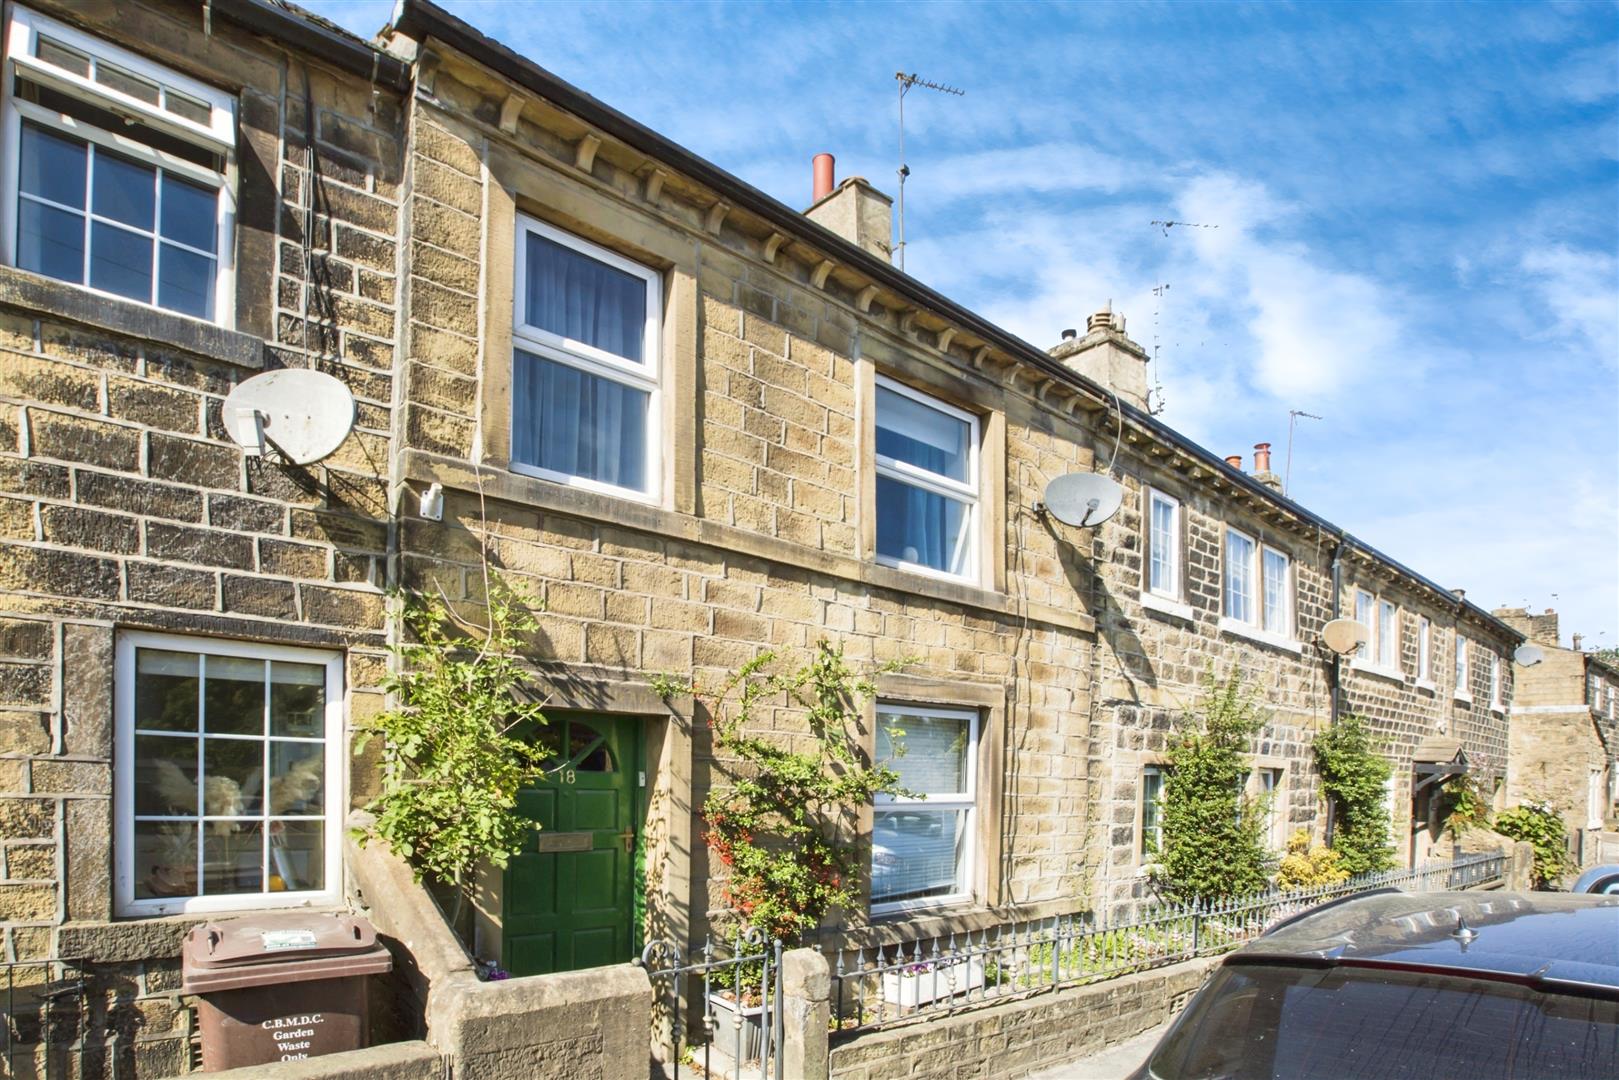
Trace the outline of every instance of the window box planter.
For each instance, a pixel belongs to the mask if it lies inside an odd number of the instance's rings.
[[[981,988],[984,984],[984,968],[981,958],[972,957],[965,960],[941,960],[914,965],[902,970],[886,972],[882,975],[884,1000],[906,1009],[917,1008],[937,1000]]]
[[[732,990],[710,992],[708,996],[714,1027],[711,1035],[712,1047],[739,1063],[758,1060],[762,1051],[764,1035],[764,1004],[743,1004],[739,1007]],[[740,1030],[737,1023],[740,1017]]]

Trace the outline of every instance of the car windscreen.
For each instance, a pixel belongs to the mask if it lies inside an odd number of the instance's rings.
[[[1222,967],[1149,1059],[1150,1075],[1161,1080],[1493,1080],[1610,1080],[1619,1074],[1619,1002],[1607,997],[1549,992],[1526,985],[1456,975],[1339,965],[1330,967],[1241,964]]]

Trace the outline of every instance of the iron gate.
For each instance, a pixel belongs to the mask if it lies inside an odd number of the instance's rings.
[[[688,963],[682,964],[680,945],[667,939],[648,942],[638,962],[647,972],[654,986],[655,1023],[667,1025],[660,1040],[666,1052],[671,1080],[680,1080],[682,1066],[700,1064],[704,1077],[728,1076],[738,1080],[784,1080],[784,1066],[780,1051],[783,1036],[781,970],[783,947],[781,941],[767,942],[761,932],[749,929],[718,945],[710,935]]]

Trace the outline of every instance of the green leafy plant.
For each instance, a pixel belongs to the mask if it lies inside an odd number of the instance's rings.
[[[381,738],[384,770],[381,793],[367,807],[376,816],[371,831],[411,866],[418,881],[424,878],[455,889],[457,908],[478,867],[485,862],[501,868],[521,849],[535,823],[515,811],[517,793],[541,771],[545,752],[527,736],[544,720],[539,704],[522,697],[529,677],[517,657],[538,625],[528,597],[493,577],[487,590],[487,625],[471,627],[457,621],[441,601],[414,596],[404,598],[401,618],[412,640],[394,647],[400,669],[383,683],[396,704],[359,731],[354,751],[359,754],[372,738]]]
[[[1153,873],[1156,887],[1174,899],[1219,899],[1246,895],[1262,891],[1267,884],[1264,838],[1267,808],[1263,799],[1248,798],[1241,789],[1248,767],[1247,751],[1253,736],[1263,728],[1268,716],[1238,673],[1219,681],[1211,673],[1206,676],[1203,695],[1195,712],[1183,718],[1167,749],[1171,768],[1166,772],[1162,797],[1162,840]]]
[[[1543,890],[1550,889],[1575,868],[1568,851],[1568,834],[1561,816],[1551,804],[1544,800],[1532,800],[1515,807],[1508,808],[1495,816],[1493,828],[1496,832],[1511,839],[1532,843],[1534,850],[1533,870],[1534,888]]]
[[[1334,726],[1316,734],[1312,748],[1324,793],[1332,806],[1334,817],[1332,849],[1338,853],[1341,868],[1351,875],[1390,869],[1394,866],[1394,852],[1390,837],[1390,814],[1385,802],[1385,785],[1392,772],[1391,764],[1375,750],[1363,719],[1353,714],[1344,714]]]
[[[1479,779],[1469,774],[1465,774],[1452,780],[1445,788],[1442,798],[1440,813],[1453,838],[1468,830],[1490,827],[1490,798],[1484,791]]]
[[[904,794],[897,772],[885,764],[867,765],[854,738],[864,703],[875,695],[875,684],[849,667],[841,650],[822,640],[806,664],[789,670],[774,670],[779,656],[767,651],[741,667],[715,695],[699,695],[710,705],[716,747],[732,782],[712,789],[702,808],[705,842],[726,872],[724,900],[742,921],[776,939],[789,940],[818,925],[827,910],[852,906],[857,901],[863,849],[854,839],[856,814],[879,793]],[[809,740],[760,735],[759,712],[773,713],[783,704],[803,716]]]
[[[1341,866],[1341,854],[1323,845],[1312,845],[1308,830],[1298,829],[1287,840],[1286,852],[1278,867],[1275,882],[1278,888],[1284,890],[1313,888],[1337,883],[1347,879],[1351,874]]]

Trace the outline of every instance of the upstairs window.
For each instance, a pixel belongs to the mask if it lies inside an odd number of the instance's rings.
[[[228,181],[236,142],[234,102],[228,94],[162,67],[128,51],[27,10],[15,8],[6,32],[6,96],[0,232],[7,261],[19,268],[121,298],[213,322],[225,322],[230,306],[233,196]]]
[[[520,216],[517,223],[513,337],[511,462],[513,470],[565,484],[647,500],[657,498],[660,455],[658,414],[661,281],[656,271],[532,218]]]
[[[1290,559],[1286,554],[1262,544],[1245,534],[1229,528],[1226,534],[1224,576],[1224,610],[1227,619],[1280,638],[1291,638],[1292,631]]]
[[[1377,606],[1376,661],[1377,666],[1386,670],[1394,670],[1398,661],[1398,647],[1399,643],[1397,609],[1393,603],[1380,599]]]
[[[1468,640],[1458,633],[1456,640],[1456,654],[1454,668],[1455,681],[1454,690],[1455,697],[1463,699],[1470,699],[1469,680]]]
[[[1228,530],[1226,535],[1225,556],[1225,612],[1227,617],[1238,622],[1253,624],[1256,620],[1253,562],[1256,546],[1253,539],[1235,530]]]
[[[132,632],[118,638],[115,759],[116,895],[119,914],[142,915],[329,903],[339,894],[343,760],[341,656],[329,652]]]
[[[1427,682],[1431,682],[1433,678],[1432,657],[1432,628],[1430,620],[1426,617],[1419,617],[1418,626],[1418,666],[1417,675],[1420,680]]]
[[[1180,502],[1158,490],[1148,489],[1147,572],[1147,588],[1150,593],[1174,600],[1181,599]]]
[[[1367,632],[1367,639],[1356,647],[1355,658],[1363,663],[1367,662],[1372,658],[1376,632],[1376,625],[1374,616],[1375,606],[1375,599],[1371,594],[1357,589],[1355,596],[1355,620],[1365,627]]]
[[[976,539],[979,496],[978,454],[979,418],[887,378],[878,377],[876,388],[876,555],[879,563],[975,581],[978,577]]]
[[[901,785],[912,795],[877,797],[873,822],[871,900],[873,912],[964,901],[971,898],[976,810],[976,755],[978,740],[977,711],[881,704],[877,711],[877,757],[898,771]]]
[[[1504,707],[1504,684],[1500,657],[1492,652],[1490,660],[1491,708],[1500,712]]]

